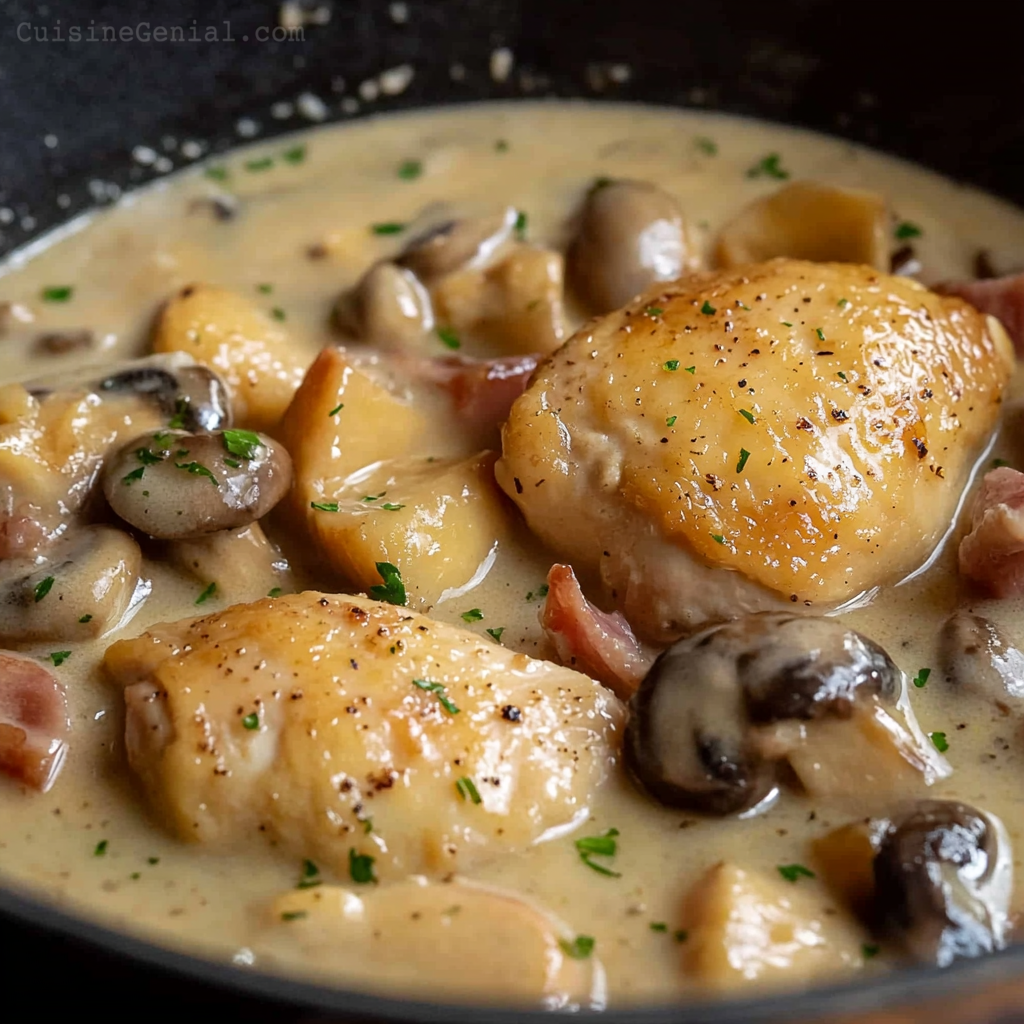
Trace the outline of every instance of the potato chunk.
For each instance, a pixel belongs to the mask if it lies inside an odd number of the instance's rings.
[[[887,270],[889,265],[889,216],[884,199],[875,193],[826,185],[811,181],[793,182],[750,204],[721,230],[713,255],[718,266],[729,268],[780,257],[826,262],[845,262],[871,265],[880,270]]]
[[[829,901],[812,879],[802,878],[796,883],[745,869],[729,863],[721,863],[712,868],[691,890],[683,918],[690,936],[683,948],[685,970],[701,983],[722,993],[764,986],[801,986],[823,977],[832,980],[863,965],[863,935],[850,919],[825,914]]]
[[[601,968],[594,957],[574,961],[558,943],[574,937],[565,925],[517,895],[463,881],[439,884],[414,879],[380,887],[359,889],[324,886],[284,894],[271,905],[271,927],[253,944],[261,958],[297,969],[344,977],[346,982],[364,988],[371,977],[373,987],[423,998],[437,998],[538,1005],[548,1009],[570,1009],[591,1005],[600,988]]]
[[[875,889],[874,872],[874,860],[889,824],[886,819],[864,819],[838,828],[815,840],[812,845],[815,864],[820,868],[824,881],[839,898],[863,920],[868,920],[873,910]]]
[[[233,291],[205,284],[194,284],[185,287],[167,302],[156,323],[152,344],[154,352],[185,351],[198,362],[220,373],[231,392],[235,419],[241,426],[255,430],[273,431],[302,379],[305,362],[290,342],[286,332],[244,298]]]
[[[468,864],[532,844],[548,830],[578,821],[615,762],[622,711],[620,703],[593,681],[573,671],[527,657],[402,608],[361,598],[308,592],[229,608],[199,619],[155,626],[140,637],[111,645],[103,661],[110,677],[125,688],[128,760],[165,824],[180,838],[225,850],[267,840],[349,878],[354,856],[375,858],[373,873],[383,881],[421,872],[441,877]]]

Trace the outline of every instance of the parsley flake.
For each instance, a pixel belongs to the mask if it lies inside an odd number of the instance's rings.
[[[307,858],[303,863],[302,873],[296,888],[303,889],[316,887],[322,884],[322,880],[318,866]]]
[[[93,616],[91,613],[88,613],[83,615],[79,618],[78,622],[82,624],[86,624],[92,620]]]
[[[736,470],[737,473],[741,473],[745,466],[750,455],[750,452],[741,448]]]
[[[821,342],[826,340],[822,327],[815,328],[817,337]]]
[[[695,366],[685,367],[684,370],[692,375],[695,374]]]
[[[178,398],[175,404],[175,412],[169,422],[168,427],[173,430],[185,428],[190,410],[190,400],[187,398]]]
[[[461,618],[468,623],[482,620],[484,616],[480,608],[473,608],[461,614]]]
[[[276,320],[280,322],[286,320],[286,312],[280,307],[273,307],[271,310],[271,316]]]
[[[945,732],[936,731],[928,734],[936,750],[941,753],[948,751],[949,746]]]
[[[996,458],[992,460],[992,467],[997,468],[1006,467],[1011,464],[1006,460],[1001,458]]]
[[[328,412],[328,416],[332,417],[338,414],[344,407],[344,403],[340,403]]]
[[[273,285],[269,283],[262,283],[256,285],[256,290],[262,294],[270,294],[273,290]]]
[[[684,929],[678,929],[672,934],[676,942],[681,944],[686,942],[688,938],[688,931]]]
[[[191,474],[208,478],[215,487],[218,486],[218,480],[210,470],[200,463],[193,461],[189,463],[175,463],[176,468],[184,470]]]
[[[461,777],[455,784],[456,791],[460,797],[464,801],[468,799],[474,804],[478,805],[482,803],[482,798],[475,784],[471,778],[467,777]]]
[[[499,139],[495,141],[494,147],[495,151],[500,152],[506,152],[510,148],[507,140],[503,139]]]
[[[719,534],[711,533],[710,535],[715,542],[721,545],[725,545],[725,539],[723,535]]]
[[[376,235],[381,236],[395,235],[404,231],[406,226],[403,222],[382,222],[371,225],[371,232]]]
[[[750,411],[746,409],[738,410],[739,414],[751,424],[755,424],[755,419],[754,414]]]
[[[405,507],[405,505],[391,502],[386,502],[378,507],[387,511],[398,511]]]
[[[358,884],[378,883],[374,873],[373,866],[376,860],[372,856],[358,853],[354,848],[350,848],[349,855],[349,871],[352,881]]]
[[[273,157],[269,156],[248,160],[244,166],[247,171],[256,172],[266,170],[272,167],[274,163]]]
[[[222,165],[212,165],[204,168],[204,175],[211,180],[220,181],[225,181],[229,177],[229,173],[226,167]]]
[[[307,154],[307,147],[303,144],[298,144],[284,151],[281,155],[283,160],[288,163],[295,165],[304,162]]]
[[[652,932],[667,933],[668,929],[668,926],[666,922],[650,922],[649,927]]]
[[[260,721],[258,713],[253,712],[244,716],[241,721],[244,729],[248,731],[254,731],[259,728]]]
[[[376,562],[375,567],[377,572],[383,581],[383,585],[374,585],[369,588],[369,596],[374,599],[396,605],[403,606],[407,604],[407,594],[400,572],[393,564],[386,562]]]
[[[140,466],[122,477],[122,484],[129,486],[134,482],[139,480],[143,477],[145,470],[145,466]]]
[[[495,628],[487,628],[486,631],[496,642],[501,642],[501,637],[506,627],[497,627]]]
[[[44,599],[50,591],[55,581],[54,576],[48,576],[35,585],[33,593],[35,604]]]
[[[44,302],[55,303],[61,303],[69,301],[73,297],[74,290],[74,286],[48,286],[41,289],[41,297]]]
[[[411,159],[405,161],[398,166],[397,171],[397,175],[400,179],[407,180],[412,180],[420,177],[423,172],[423,163],[419,160]]]
[[[93,855],[98,857],[106,854],[109,844],[109,840],[103,839],[96,844]]]
[[[549,585],[545,582],[535,591],[531,591],[527,593],[526,598],[527,601],[531,601],[535,599],[541,599],[546,597],[549,591]]]
[[[789,172],[780,166],[781,160],[780,154],[774,152],[765,156],[757,163],[748,169],[746,173],[748,178],[768,177],[778,180],[784,180],[789,178]]]
[[[677,420],[676,414],[666,418],[666,427],[673,427]]]
[[[211,582],[195,600],[195,605],[202,605],[213,596],[216,591],[217,586],[216,582]]]
[[[903,221],[898,224],[894,231],[894,237],[898,240],[907,240],[921,236],[923,232],[919,226],[909,221]]]
[[[710,302],[707,300],[705,300],[700,310],[701,313],[705,315],[713,315],[717,312],[716,307],[711,306]]]
[[[459,714],[460,709],[446,696],[446,687],[441,683],[428,680],[418,679],[413,679],[411,684],[419,689],[434,694],[444,709],[451,715]]]
[[[563,938],[559,940],[559,945],[563,952],[572,959],[580,960],[587,959],[591,956],[595,945],[595,938],[585,935],[577,935],[571,942]]]
[[[265,447],[258,435],[253,431],[238,429],[228,429],[223,432],[223,441],[225,449],[231,454],[250,461],[256,457],[258,448]]]
[[[862,944],[862,953],[865,959],[871,959],[877,956],[880,951],[880,946],[873,944]]]
[[[927,682],[931,672],[931,668],[921,668],[916,676],[912,679],[913,685],[917,688],[923,688]]]
[[[844,371],[837,371],[837,375],[842,381],[847,382],[847,377]]]
[[[271,598],[275,598],[279,597],[282,593],[282,587],[273,587],[267,592],[267,597]]]
[[[718,146],[710,137],[699,136],[694,139],[694,146],[706,155],[713,156],[718,154]]]
[[[838,308],[844,308],[850,304],[848,298],[840,298],[837,303]]]
[[[517,238],[525,241],[528,221],[528,215],[524,210],[518,210],[516,218],[513,228]]]
[[[56,668],[62,665],[71,656],[72,652],[68,650],[53,652],[48,656]]]
[[[664,313],[664,309],[661,307],[650,305],[643,310],[645,314],[652,317],[659,317]]]
[[[297,911],[286,911],[281,913],[281,920],[287,922],[304,919],[308,916],[308,912],[304,910],[299,910]]]
[[[318,511],[331,512],[338,512],[339,507],[337,502],[311,502],[310,504],[311,508]]]
[[[596,856],[612,858],[617,854],[617,838],[619,834],[618,829],[612,828],[601,835],[581,838],[574,842],[581,861],[597,873],[610,877],[621,877],[621,873],[615,871],[591,859]]]
[[[680,362],[677,358],[672,360],[669,360],[663,363],[663,367],[666,371],[673,372],[679,369]]]
[[[461,348],[461,341],[456,331],[449,327],[436,327],[436,333],[441,342],[448,348],[452,350],[457,350]]]
[[[815,873],[806,867],[800,864],[791,864],[787,865],[779,865],[777,869],[780,875],[786,880],[792,883],[796,883],[800,877],[815,878]]]
[[[793,327],[793,323],[786,321],[781,321],[782,325],[792,328]]]
[[[364,503],[370,503],[374,502],[378,500],[386,494],[386,490],[375,495],[365,495],[359,500]]]

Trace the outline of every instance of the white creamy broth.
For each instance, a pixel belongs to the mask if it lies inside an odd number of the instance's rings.
[[[507,205],[525,212],[528,239],[564,251],[572,238],[574,213],[595,177],[652,181],[678,199],[701,250],[709,250],[718,229],[747,203],[778,188],[780,180],[746,173],[771,153],[790,177],[880,192],[900,219],[921,227],[914,241],[924,283],[971,276],[976,253],[984,248],[999,268],[1024,266],[1024,214],[1004,202],[855,145],[779,126],[717,115],[632,106],[554,102],[481,105],[376,118],[259,144],[180,175],[137,193],[8,260],[0,278],[0,300],[28,307],[35,321],[11,326],[1,341],[0,384],[149,353],[150,327],[159,305],[184,286],[198,281],[233,289],[278,319],[307,363],[338,338],[329,324],[332,304],[375,261],[395,253],[414,230],[444,212],[459,216]],[[162,561],[158,546],[143,545],[152,593],[121,631],[77,647],[55,673],[67,687],[73,724],[68,760],[51,791],[41,795],[0,777],[0,869],[3,879],[69,908],[166,943],[269,969],[301,972],[372,989],[376,980],[291,944],[266,924],[270,901],[296,885],[302,862],[264,842],[227,854],[180,842],[164,830],[135,788],[125,757],[123,699],[100,671],[102,654],[114,639],[137,636],[151,625],[220,610],[230,603],[230,580],[200,609],[202,581]],[[661,808],[619,773],[597,792],[588,822],[576,833],[474,866],[470,878],[526,895],[596,943],[611,1003],[676,999],[699,986],[682,968],[685,895],[705,870],[723,860],[775,876],[779,865],[810,864],[809,842],[859,815],[788,792],[761,817],[713,819]],[[911,693],[924,732],[945,732],[954,773],[932,788],[934,797],[959,799],[1002,817],[1016,850],[1024,839],[1018,780],[1023,767],[1014,719],[990,720],[938,684]],[[846,615],[847,622],[882,645],[909,676],[936,664],[938,631],[949,613],[965,604],[1000,627],[1012,643],[1024,643],[1021,601],[973,598],[957,579],[955,544],[948,544],[926,572]],[[554,656],[538,622],[539,591],[554,558],[518,523],[478,586],[431,609],[432,618],[462,626],[464,611],[482,610],[472,630],[501,629],[503,645],[538,658]],[[266,530],[291,561],[293,588],[345,593],[345,581],[327,572],[271,518]],[[614,828],[619,832],[614,879],[586,869],[571,840]],[[443,411],[413,387],[413,399],[427,409],[435,455],[470,454],[477,441],[459,436]],[[94,347],[57,355],[37,350],[39,334],[92,330]],[[822,915],[848,915],[818,878],[801,878],[799,886],[819,900]],[[872,975],[898,962],[885,947],[856,968]],[[235,216],[219,220],[204,199],[233,196]],[[44,288],[74,286],[68,301],[41,302]],[[500,355],[469,338],[461,354]],[[422,172],[410,178],[397,173],[405,161],[421,161]],[[371,225],[411,225],[397,234],[374,234]],[[1016,457],[1009,442],[997,441],[991,456]],[[571,329],[583,318],[567,297]],[[46,660],[52,644],[27,649]],[[439,338],[430,355],[450,355]]]

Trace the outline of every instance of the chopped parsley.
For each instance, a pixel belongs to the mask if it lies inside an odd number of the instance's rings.
[[[482,803],[482,799],[478,790],[472,779],[468,777],[461,777],[455,784],[456,790],[463,801],[468,799],[474,804],[478,805]]]
[[[673,427],[677,420],[677,415],[673,415],[666,418],[666,427]]]
[[[460,710],[446,695],[446,687],[441,683],[428,680],[418,679],[413,679],[411,684],[419,689],[436,695],[439,702],[448,714],[453,715],[458,714]]]
[[[344,403],[340,403],[329,411],[328,415],[332,417],[338,414],[344,407]]]
[[[35,604],[44,599],[50,591],[55,581],[54,576],[48,576],[35,585],[33,593]]]
[[[92,620],[93,616],[90,612],[81,616],[78,621],[79,623],[84,624],[89,622]]]
[[[68,650],[53,652],[48,656],[56,668],[62,665],[71,656],[72,652]]]
[[[246,715],[242,718],[242,722],[243,728],[249,731],[253,731],[259,728],[260,721],[258,713],[253,712]]]
[[[748,178],[768,177],[778,180],[784,180],[789,178],[789,172],[781,167],[781,157],[779,153],[774,152],[765,156],[757,163],[750,167],[746,173]]]
[[[919,669],[918,674],[912,679],[913,685],[917,688],[922,688],[926,685],[932,669],[926,667]]]
[[[369,588],[369,596],[374,599],[401,606],[407,605],[407,599],[406,590],[399,570],[393,564],[386,562],[376,562],[375,567],[377,572],[383,581],[382,585],[375,585]]]
[[[718,154],[718,146],[711,138],[703,136],[699,136],[694,139],[694,146],[706,155],[713,156]]]
[[[473,608],[461,614],[461,618],[468,623],[482,620],[484,616],[480,608]]]
[[[786,321],[781,321],[782,325],[792,328],[793,327],[793,323]]]
[[[441,342],[448,348],[452,350],[457,350],[461,348],[461,341],[456,331],[449,327],[440,326],[436,329],[436,333]]]
[[[238,429],[231,429],[223,431],[223,441],[225,449],[231,454],[250,461],[256,457],[258,448],[265,447],[258,435],[253,431]]]
[[[649,925],[650,930],[654,932],[667,933],[668,929],[668,926],[666,922],[651,922]]]
[[[947,737],[945,732],[936,731],[928,734],[931,741],[936,750],[941,753],[945,753],[949,748]]]
[[[694,366],[686,367],[683,369],[687,372],[691,374],[695,374],[695,364]]]
[[[74,290],[73,286],[66,285],[64,286],[50,286],[44,287],[41,291],[41,297],[44,302],[57,303],[61,303],[69,301],[73,297]]]
[[[680,363],[679,359],[667,360],[663,365],[663,367],[666,371],[673,372],[678,370]]]
[[[371,232],[376,235],[383,236],[398,234],[405,230],[406,224],[399,222],[382,222],[371,225]]]
[[[107,851],[109,843],[105,838],[97,843],[94,849],[94,856],[104,856]]]
[[[499,139],[495,141],[494,147],[495,151],[500,152],[506,152],[510,148],[507,140],[503,139]]]
[[[241,467],[241,462],[235,459],[230,458],[225,456],[223,460],[224,464],[231,468],[237,469]]]
[[[137,459],[145,466],[152,465],[161,462],[166,458],[166,454],[158,454],[145,447],[139,447],[135,452]]]
[[[1007,460],[1000,458],[996,458],[992,460],[992,464],[993,468],[1007,467],[1011,464]]]
[[[412,180],[418,178],[423,173],[423,166],[421,160],[409,159],[400,164],[397,170],[397,176],[404,180]]]
[[[880,946],[873,944],[862,944],[862,953],[865,959],[871,959],[878,955],[880,951]]]
[[[486,631],[496,642],[501,642],[501,637],[506,627],[497,627],[495,628],[487,628]]]
[[[826,341],[825,335],[822,328],[818,327],[816,330],[816,335],[820,341]]]
[[[405,507],[405,505],[391,502],[386,502],[378,507],[387,511],[398,511]]]
[[[190,403],[188,398],[178,398],[175,404],[175,412],[170,420],[168,424],[169,429],[185,429]]]
[[[750,455],[750,452],[741,448],[736,468],[736,473],[741,473],[745,466]]]
[[[145,466],[141,466],[126,474],[122,479],[122,484],[129,486],[134,482],[142,479],[145,471]]]
[[[161,858],[152,856],[147,859],[148,865],[154,866],[158,864]]]
[[[209,469],[200,463],[193,461],[189,463],[175,463],[176,468],[184,470],[191,474],[208,478],[215,487],[218,486],[218,480]]]
[[[379,493],[375,495],[365,495],[359,500],[364,503],[371,503],[378,500],[386,494],[386,491]]]
[[[549,591],[549,585],[545,582],[535,591],[531,591],[527,593],[526,598],[527,601],[531,601],[535,599],[542,599],[546,597]]]
[[[782,877],[786,880],[792,883],[796,883],[800,877],[815,878],[815,873],[806,867],[800,864],[791,864],[787,865],[779,865],[777,869]]]
[[[216,582],[211,582],[202,592],[195,601],[195,605],[202,605],[215,594],[217,586]]]
[[[513,228],[517,238],[520,240],[525,240],[526,236],[528,221],[528,216],[525,211],[519,210],[516,217]]]
[[[838,308],[844,308],[849,304],[849,300],[846,298],[840,298],[837,303]]]
[[[303,863],[302,873],[296,888],[305,889],[315,887],[322,884],[322,880],[318,866],[307,858]]]
[[[617,837],[619,833],[617,829],[612,828],[599,836],[586,837],[576,840],[574,844],[582,862],[597,873],[610,877],[621,877],[621,874],[601,864],[595,862],[592,858],[596,856],[612,858],[617,854]]]
[[[273,587],[267,592],[267,597],[271,598],[275,598],[280,596],[282,592],[282,588],[278,587]]]
[[[222,165],[212,165],[205,168],[204,173],[207,178],[217,181],[223,181],[227,180],[229,173],[226,167]]]
[[[257,172],[269,169],[274,165],[274,159],[270,156],[266,156],[247,161],[244,166],[247,171],[253,172]]]
[[[378,883],[373,868],[376,859],[372,856],[358,853],[353,847],[349,849],[349,871],[352,881],[358,884]]]
[[[686,942],[689,934],[687,930],[683,929],[674,930],[673,936],[676,942],[681,944]]]
[[[712,533],[710,535],[715,542],[721,545],[725,545],[725,540],[724,535]]]
[[[650,305],[643,310],[645,314],[652,317],[659,317],[664,313],[664,309],[661,307]]]
[[[273,307],[271,310],[271,316],[276,320],[280,322],[286,320],[286,312],[280,307]]]
[[[310,504],[311,508],[318,511],[331,512],[338,512],[339,507],[337,502],[311,502]]]
[[[307,147],[303,144],[298,144],[284,151],[281,155],[284,161],[291,164],[299,164],[305,161],[307,153]]]
[[[262,283],[256,285],[257,291],[263,294],[270,294],[273,290],[273,285],[269,283]]]
[[[585,935],[578,935],[571,941],[564,939],[559,939],[559,945],[563,952],[572,959],[581,960],[589,958],[593,951],[595,945],[595,941],[593,937]]]
[[[739,414],[751,424],[755,424],[755,418],[752,412],[746,409],[738,410]]]
[[[707,300],[705,300],[701,308],[700,312],[705,315],[713,315],[717,312],[716,307],[711,306],[710,302]]]
[[[842,381],[847,382],[847,377],[844,371],[837,371],[837,375]]]
[[[737,300],[737,306],[742,309],[746,311],[751,311],[752,308],[746,305],[742,302]]]
[[[286,911],[281,913],[281,920],[287,922],[304,919],[308,916],[308,912],[304,910],[299,910],[297,911]]]
[[[921,236],[923,232],[919,226],[909,221],[903,221],[898,224],[894,231],[894,237],[898,240],[907,240]]]

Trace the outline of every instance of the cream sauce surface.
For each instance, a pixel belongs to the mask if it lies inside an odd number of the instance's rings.
[[[507,204],[527,212],[528,238],[564,250],[571,237],[571,216],[597,176],[652,180],[677,198],[703,246],[745,203],[775,189],[779,181],[746,173],[773,152],[789,176],[878,191],[902,219],[923,228],[914,242],[926,281],[971,276],[976,251],[986,249],[1000,268],[1024,265],[1024,212],[915,167],[837,140],[764,123],[666,109],[573,103],[521,103],[437,110],[326,128],[229,154],[209,174],[197,169],[128,197],[114,208],[83,219],[9,260],[0,277],[0,299],[30,307],[36,322],[12,328],[1,341],[0,382],[17,381],[147,352],[149,327],[158,305],[187,283],[201,281],[236,289],[279,317],[308,359],[337,339],[328,325],[332,302],[374,261],[398,250],[413,228],[397,236],[373,234],[371,224],[424,222],[440,209],[459,215]],[[344,963],[310,963],[299,950],[261,958],[269,901],[295,885],[301,865],[273,848],[252,845],[235,855],[214,854],[168,837],[136,792],[124,757],[122,696],[103,679],[98,664],[111,639],[141,633],[150,624],[223,608],[217,597],[199,609],[200,582],[150,556],[145,565],[154,591],[122,633],[77,648],[57,672],[69,691],[73,723],[70,756],[53,790],[41,796],[0,778],[0,877],[75,911],[157,940],[249,966],[324,973],[334,982],[374,988],[373,976],[348,977]],[[778,865],[809,862],[808,842],[856,815],[825,810],[790,792],[762,818],[706,820],[660,808],[618,776],[601,791],[581,836],[618,828],[617,879],[587,870],[568,836],[480,867],[472,877],[526,894],[596,941],[612,1004],[675,999],[693,988],[681,967],[682,898],[700,874],[722,859],[774,874]],[[982,720],[941,685],[929,685],[911,695],[923,730],[946,732],[954,775],[935,786],[935,796],[959,798],[1001,816],[1018,851],[1024,839],[1020,778],[1024,765],[1014,719]],[[1024,643],[1020,600],[982,601],[963,590],[955,571],[955,545],[948,544],[927,571],[847,615],[850,623],[882,645],[909,676],[937,663],[937,631],[948,613],[965,603],[997,624],[1013,642]],[[521,527],[475,590],[434,607],[432,616],[458,625],[470,607],[484,612],[474,629],[504,627],[503,644],[536,657],[552,655],[538,623],[538,591],[553,560]],[[95,333],[94,350],[55,356],[34,350],[39,333],[85,328]],[[313,570],[274,527],[301,587],[343,591],[343,583]],[[220,221],[204,200],[227,194],[238,202],[235,217]],[[804,879],[826,913],[841,912],[819,879]],[[40,302],[42,288],[73,285],[70,302]],[[436,416],[438,452],[459,449]],[[869,974],[886,969],[891,960],[884,949],[862,968]],[[1008,437],[992,450],[1015,464],[1019,454]],[[407,180],[397,169],[407,160],[422,161],[422,174]]]

